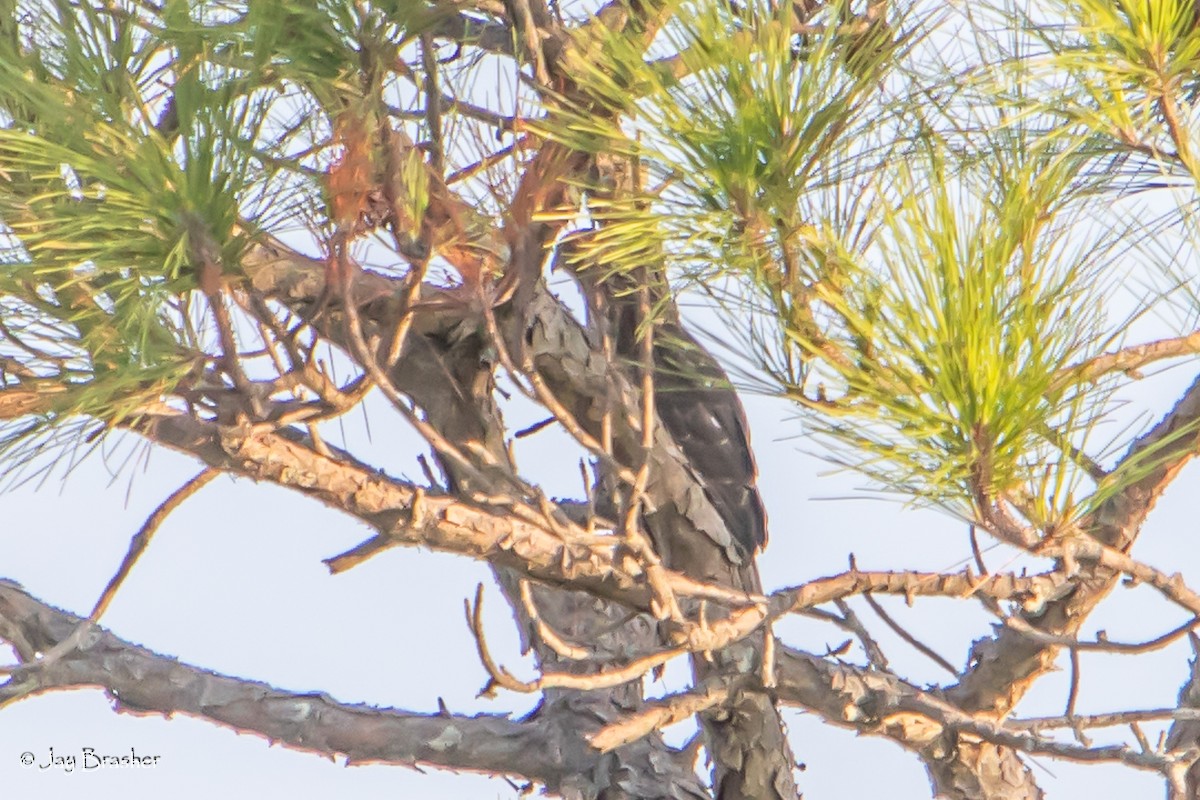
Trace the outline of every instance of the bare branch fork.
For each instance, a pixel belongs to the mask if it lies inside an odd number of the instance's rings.
[[[200,670],[122,641],[98,627],[96,636],[30,675],[27,680],[0,687],[0,703],[54,689],[98,686],[114,696],[118,710],[199,716],[294,747],[331,756],[344,755],[349,763],[423,763],[457,768],[519,773],[552,786],[582,764],[560,760],[573,750],[542,744],[562,732],[533,722],[514,722],[495,716],[424,715],[340,704],[323,695],[287,693],[266,685]],[[965,714],[920,690],[879,673],[869,679],[878,685],[879,708],[919,714],[951,728],[1029,752],[1085,762],[1115,760],[1142,769],[1168,771],[1196,760],[1197,752],[1168,753],[1138,752],[1119,747],[1086,748],[1042,739],[1037,731],[1076,724],[1097,727],[1163,719],[1192,720],[1200,713],[1189,709],[1156,709],[1079,717],[1012,720],[1001,725]],[[586,735],[593,748],[602,752],[630,743],[660,727],[725,702],[737,683],[723,678],[649,704],[645,709]],[[85,621],[36,601],[13,584],[0,582],[0,633],[27,653],[50,649],[70,636]],[[791,703],[797,676],[794,662],[782,664],[782,698]],[[519,751],[537,750],[517,759]]]
[[[586,748],[547,747],[563,734],[553,721],[518,722],[496,715],[423,714],[340,703],[323,694],[287,692],[262,683],[216,673],[190,666],[121,640],[101,628],[93,627],[94,634],[51,663],[47,662],[0,687],[0,704],[54,690],[93,687],[105,689],[119,711],[137,714],[159,713],[168,717],[180,713],[212,721],[241,732],[251,732],[288,747],[331,757],[344,756],[347,764],[386,763],[401,765],[422,764],[492,774],[517,774],[553,787],[589,765]],[[13,584],[0,581],[0,633],[7,641],[20,642],[24,657],[57,648],[88,622],[35,600]]]
[[[70,634],[41,655],[36,661],[28,659],[14,669],[0,668],[0,673],[26,671],[31,668],[44,669],[72,650],[80,646],[86,636],[94,630],[96,624],[103,615],[137,562],[147,549],[154,534],[174,509],[222,473],[218,470],[210,467],[203,470],[163,501],[153,512],[131,539],[127,552],[116,572],[110,579],[87,618],[81,621]]]

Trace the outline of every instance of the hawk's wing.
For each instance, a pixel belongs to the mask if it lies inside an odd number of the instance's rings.
[[[757,470],[749,443],[748,428],[743,407],[724,369],[680,323],[672,306],[654,320],[653,335],[655,406],[662,425],[682,450],[701,486],[731,535],[737,553],[730,554],[734,561],[745,561],[766,543],[766,514],[756,487]],[[638,337],[640,317],[637,304],[629,299],[616,303],[616,351],[629,362],[636,362],[640,349]]]
[[[723,368],[678,322],[662,321],[654,326],[655,404],[661,422],[688,459],[706,493],[728,528],[742,557],[747,558],[766,543],[766,520],[764,507],[756,487],[757,469],[749,443],[748,428],[743,407]]]

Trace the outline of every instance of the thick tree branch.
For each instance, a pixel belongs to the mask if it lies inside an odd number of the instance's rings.
[[[1181,688],[1178,697],[1179,711],[1197,714],[1200,710],[1200,638],[1193,633],[1190,637],[1194,655],[1190,665],[1190,673],[1187,680]],[[1166,743],[1169,748],[1200,748],[1200,718],[1177,718],[1169,731]],[[1188,768],[1185,778],[1186,798],[1193,799],[1200,796],[1200,761]]]
[[[1142,478],[1113,495],[1079,524],[1079,529],[1115,551],[1128,552],[1148,515],[1166,487],[1196,452],[1197,426],[1200,421],[1200,379],[1196,380],[1165,418],[1132,445],[1120,464],[1135,464],[1141,459],[1149,459],[1153,466]],[[995,637],[977,642],[972,654],[973,667],[966,672],[958,684],[948,690],[948,698],[961,707],[977,711],[990,710],[1000,713],[1008,713],[1036,679],[1052,668],[1059,648],[1027,637],[1014,628],[1004,628]],[[1119,573],[1111,572],[1078,580],[1075,590],[1024,618],[1034,629],[1057,636],[1073,635],[1097,604],[1115,587]],[[1120,465],[1112,473],[1121,474]]]
[[[509,56],[515,55],[514,43],[512,31],[509,23],[464,13],[447,13],[441,16],[429,31],[436,37],[452,41],[458,45],[476,47],[487,52]],[[503,8],[503,4],[497,2],[498,9]]]
[[[1003,753],[1030,752],[1082,763],[1112,761],[1166,775],[1195,760],[1200,751],[1144,752],[1121,746],[1086,747],[1049,740],[1035,734],[1036,725],[1008,724],[958,708],[942,698],[888,674],[829,661],[783,646],[779,647],[778,694],[782,702],[800,705],[816,712],[831,723],[889,737],[908,749],[919,751],[930,766],[937,789],[952,797],[1040,797],[1032,778],[1017,779],[1027,771],[1011,756]],[[977,764],[963,765],[962,757],[977,758],[982,754],[994,765],[1008,760],[1007,774],[997,784],[1010,782],[1010,794],[997,791],[995,786],[984,791],[962,792],[962,787],[939,785],[939,779],[954,781],[973,773],[978,778]],[[991,752],[983,754],[979,745],[990,745]],[[968,754],[954,752],[966,748]]]
[[[16,671],[7,684],[0,684],[0,704],[54,690],[99,687],[115,700],[115,710],[136,713],[185,714],[245,732],[251,732],[294,749],[329,756],[343,755],[351,763],[382,763],[409,766],[418,764],[484,773],[518,775],[557,791],[575,774],[591,767],[598,757],[582,740],[583,731],[576,732],[573,743],[567,731],[543,721],[514,721],[501,716],[430,715],[340,703],[323,694],[287,692],[263,683],[202,670],[124,641],[102,628],[95,628],[77,647],[49,665],[32,660]],[[50,650],[86,620],[43,604],[8,582],[0,582],[0,638],[22,641],[40,653]]]
[[[454,495],[432,494],[410,484],[387,477],[343,453],[324,455],[306,445],[300,436],[289,432],[253,433],[199,421],[184,413],[164,408],[141,415],[129,426],[153,441],[199,458],[213,468],[290,488],[368,523],[393,545],[416,546],[473,557],[519,572],[547,584],[565,586],[619,602],[638,611],[650,611],[653,598],[637,562],[622,556],[619,537],[589,535],[581,527],[569,529],[575,538],[567,540],[506,507],[472,503]],[[976,578],[968,573],[876,572],[855,570],[776,592],[765,598],[706,584],[667,569],[663,580],[679,596],[713,600],[744,607],[725,619],[711,621],[702,628],[685,624],[676,629],[675,637],[694,651],[722,648],[749,635],[766,620],[864,592],[969,598],[977,595],[1038,605],[1059,592],[1064,580],[1056,574],[1022,577],[1001,573]]]
[[[297,434],[242,431],[196,420],[189,415],[166,407],[141,414],[129,427],[153,441],[198,458],[213,468],[291,488],[362,520],[397,543],[483,558],[498,566],[515,569],[532,578],[551,584],[569,585],[640,608],[648,608],[651,594],[640,582],[636,564],[623,564],[615,553],[617,539],[589,535],[583,529],[571,528],[576,538],[568,542],[535,521],[536,513],[512,513],[518,502],[495,498],[507,505],[488,507],[449,495],[424,495],[424,518],[412,518],[418,487],[390,479],[361,464],[320,454],[303,443]]]
[[[1054,667],[1060,637],[1074,637],[1090,613],[1116,587],[1120,573],[1102,566],[1073,578],[1074,588],[1063,596],[1032,612],[1022,613],[1020,626],[1003,626],[993,637],[976,642],[972,649],[970,665],[957,684],[946,690],[946,700],[970,713],[1008,714],[1036,681]],[[1197,426],[1200,422],[1200,379],[1196,380],[1167,415],[1152,429],[1134,442],[1113,473],[1120,476],[1123,466],[1135,470],[1145,464],[1143,477],[1113,494],[1079,524],[1079,530],[1108,548],[1110,553],[1127,553],[1157,500],[1176,475],[1197,451]],[[1012,750],[1002,747],[989,753],[962,747],[955,753],[932,747],[922,753],[936,784],[954,796],[973,798],[1008,797],[1000,787],[986,788],[986,774],[996,774],[995,765],[985,768],[981,758],[1013,764],[1023,774]],[[1027,788],[1011,797],[1040,797],[1040,792],[1030,778]],[[1024,627],[1048,635],[1050,641],[1024,634]],[[1177,782],[1181,779],[1176,769],[1170,779]]]
[[[1064,369],[1050,388],[1051,392],[1061,390],[1064,386],[1096,381],[1106,375],[1116,372],[1121,372],[1137,377],[1140,369],[1161,360],[1183,357],[1200,353],[1200,330],[1187,335],[1132,346],[1110,353],[1106,353],[1081,364]]]

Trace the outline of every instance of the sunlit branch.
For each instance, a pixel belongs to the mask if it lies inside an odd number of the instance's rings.
[[[195,667],[126,642],[98,626],[88,641],[45,667],[20,673],[0,688],[0,703],[55,690],[100,687],[114,699],[117,710],[140,714],[184,714],[285,744],[291,748],[330,757],[343,756],[348,763],[424,764],[496,774],[517,774],[552,783],[587,766],[586,760],[572,762],[564,749],[546,746],[562,734],[560,729],[545,729],[537,722],[514,722],[503,716],[430,715],[340,703],[323,694],[287,692],[264,683],[223,675]],[[49,651],[87,621],[42,603],[8,583],[0,582],[0,629],[6,639],[18,635],[36,649]]]
[[[1082,364],[1066,368],[1060,373],[1052,387],[1051,392],[1060,389],[1071,383],[1093,382],[1106,375],[1116,372],[1124,373],[1133,377],[1140,377],[1138,371],[1144,367],[1161,360],[1183,357],[1200,353],[1200,332],[1194,332],[1187,335],[1128,347],[1118,351],[1104,354]]]

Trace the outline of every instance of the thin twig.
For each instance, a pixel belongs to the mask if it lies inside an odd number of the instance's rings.
[[[1163,87],[1159,96],[1159,107],[1166,123],[1171,140],[1175,147],[1177,155],[1180,161],[1195,179],[1200,175],[1191,149],[1190,138],[1191,133],[1188,127],[1182,122],[1180,111],[1176,103],[1173,92],[1178,86],[1177,81],[1170,81],[1167,86]]]
[[[1143,752],[1148,753],[1154,752],[1139,723],[1135,721],[1128,723],[1131,731],[1138,742]]]
[[[1081,675],[1079,655],[1078,650],[1072,649],[1069,653],[1071,672],[1067,703],[1064,715],[1067,719],[1073,720],[1076,716],[1075,712],[1078,696]],[[1078,742],[1086,747],[1091,747],[1091,741],[1085,734],[1082,726],[1072,724],[1072,730]]]
[[[972,523],[968,526],[970,546],[977,570],[980,575],[987,576],[989,572],[983,559],[982,553],[978,541],[976,525]]]
[[[546,408],[577,442],[590,452],[623,481],[631,485],[636,483],[637,477],[632,471],[615,460],[611,452],[611,446],[606,450],[578,421],[573,413],[561,403],[548,386],[534,363],[525,340],[521,339],[521,369],[517,368],[500,333],[492,306],[485,298],[482,304],[485,323],[499,360],[512,382],[522,394]],[[528,382],[528,387],[522,379],[522,375]]]
[[[210,293],[208,299],[217,327],[222,349],[222,362],[234,385],[244,398],[256,418],[264,416],[260,399],[255,392],[253,384],[243,370],[237,347],[232,319],[225,304],[223,294],[219,291]]]
[[[956,676],[960,673],[949,661],[921,642],[895,621],[872,596],[870,592],[864,592],[863,597],[881,619],[901,638],[917,650],[932,660],[952,675]]]
[[[1200,709],[1186,708],[1164,708],[1112,712],[1086,715],[1077,715],[1071,718],[1063,716],[1018,718],[1011,718],[1005,721],[1005,727],[1010,729],[1035,731],[1069,728],[1077,725],[1086,729],[1125,726],[1135,723],[1169,720],[1182,721],[1200,721]]]
[[[406,278],[408,285],[405,291],[405,305],[399,322],[394,331],[385,362],[387,370],[391,370],[398,362],[403,351],[403,346],[407,339],[415,316],[416,305],[426,276],[430,259],[427,256],[419,261]]]
[[[517,19],[519,23],[517,27],[524,37],[524,42],[534,69],[534,74],[539,84],[546,86],[550,86],[550,77],[545,55],[540,39],[540,33],[534,19],[529,0],[510,0]]]
[[[585,647],[569,643],[542,619],[533,597],[530,581],[522,578],[519,582],[520,599],[528,617],[533,624],[541,640],[552,650],[561,657],[572,660],[582,660],[588,658],[592,653]]]
[[[1050,634],[1035,628],[1019,616],[1001,616],[1004,624],[1041,643],[1069,648],[1081,651],[1096,651],[1109,653],[1135,655],[1162,649],[1191,632],[1200,626],[1200,617],[1195,617],[1159,636],[1147,641],[1130,643],[1113,641],[1099,637],[1093,641],[1081,641],[1074,637]]]
[[[538,690],[537,684],[520,681],[495,662],[486,643],[482,618],[483,583],[477,585],[474,603],[469,600],[464,600],[464,608],[468,624],[472,632],[480,660],[490,677],[489,681],[479,693],[479,697],[494,697],[496,685],[521,693],[531,693]]]
[[[550,426],[558,421],[557,417],[553,416],[539,421],[519,430],[514,433],[514,438],[519,439],[528,437]]]
[[[881,648],[873,637],[869,633],[857,615],[844,599],[840,598],[834,601],[842,616],[839,624],[846,629],[854,633],[861,643],[872,666],[881,671],[888,671],[889,663]]]
[[[1045,554],[1061,557],[1064,562],[1064,568],[1070,573],[1070,565],[1082,562],[1092,563],[1129,576],[1136,581],[1149,584],[1170,600],[1195,615],[1200,615],[1200,595],[1188,587],[1179,573],[1169,575],[1093,538],[1075,535],[1042,550]]]
[[[642,461],[628,495],[622,530],[626,543],[643,564],[649,584],[655,594],[656,616],[680,621],[683,617],[677,600],[664,579],[662,562],[652,544],[643,532],[639,523],[646,487],[649,480],[656,419],[653,350],[654,329],[651,314],[648,276],[643,274],[639,294],[639,316],[646,327],[641,344],[641,393]]]
[[[646,702],[641,709],[606,725],[597,732],[587,737],[590,745],[601,752],[608,752],[621,746],[638,740],[652,732],[684,720],[696,714],[725,703],[733,693],[734,681],[727,677],[722,676],[693,689]]]
[[[39,661],[23,664],[15,669],[6,670],[12,672],[29,668],[43,668],[54,663],[64,655],[74,650],[105,613],[134,566],[147,549],[154,534],[169,515],[190,497],[221,474],[220,470],[211,467],[203,470],[170,495],[158,505],[131,539],[126,553],[115,574],[111,577],[87,618],[78,623],[71,633],[48,650]]]
[[[470,178],[482,171],[486,170],[523,149],[533,141],[529,134],[523,134],[513,143],[491,153],[476,161],[449,174],[445,182],[447,186],[452,186],[457,183]]]
[[[425,113],[425,120],[429,129],[429,144],[430,166],[439,175],[444,174],[444,144],[442,126],[441,96],[438,84],[438,67],[434,42],[432,34],[425,32],[420,35],[422,64],[424,75],[424,88],[426,104]]]
[[[357,308],[350,292],[347,292],[344,307],[352,352],[396,410],[415,428],[438,453],[454,462],[465,471],[486,485],[487,481],[479,466],[458,447],[444,436],[432,425],[417,415],[406,403],[402,394],[383,371],[365,339]],[[515,488],[523,492],[528,488],[499,463],[493,454],[481,447],[472,448],[472,441],[463,444],[483,460],[486,466],[494,468]]]
[[[430,487],[441,492],[446,492],[446,480],[439,480],[435,475],[427,457],[423,452],[417,455],[418,464],[421,468],[426,480]]]
[[[771,624],[768,620],[762,627],[763,638],[762,665],[761,677],[763,686],[769,689],[773,689],[778,685],[776,669],[776,638]]]
[[[394,538],[386,534],[376,534],[348,550],[335,556],[321,560],[333,575],[342,573],[366,561],[372,557],[398,544]]]
[[[495,661],[486,642],[482,614],[483,584],[478,584],[474,604],[467,600],[465,606],[467,620],[475,641],[480,660],[490,676],[489,681],[479,693],[480,697],[493,697],[497,687],[521,693],[533,693],[549,688],[566,688],[584,690],[596,690],[616,687],[642,677],[651,671],[688,652],[686,648],[679,647],[661,651],[639,658],[620,668],[588,674],[562,673],[544,673],[535,681],[522,681],[514,676]]]
[[[91,622],[97,622],[105,612],[134,565],[146,550],[154,534],[169,515],[185,501],[222,473],[219,469],[210,467],[203,470],[164,500],[151,514],[131,540],[125,556],[117,571],[112,577],[101,594],[88,617]]]

